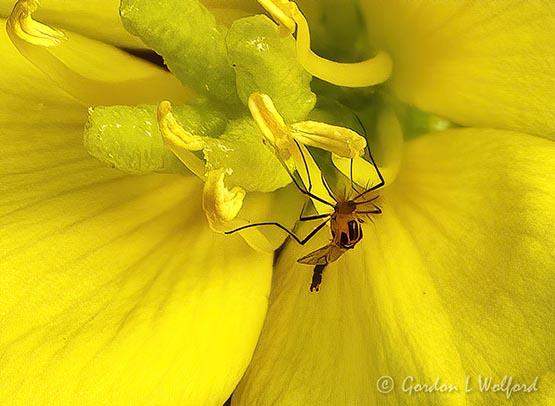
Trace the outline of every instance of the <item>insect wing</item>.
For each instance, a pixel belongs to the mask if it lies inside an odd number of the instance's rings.
[[[329,244],[325,246],[316,250],[301,258],[296,261],[303,264],[316,265],[326,265],[339,259],[343,254],[346,250],[339,247],[334,244]]]

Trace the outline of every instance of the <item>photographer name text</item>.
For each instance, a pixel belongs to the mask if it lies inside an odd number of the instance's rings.
[[[484,393],[489,392],[503,394],[508,400],[516,393],[530,393],[538,391],[538,385],[539,377],[537,376],[527,382],[519,381],[512,376],[506,375],[497,380],[491,376],[485,376],[479,375],[475,377],[467,375],[463,386],[452,383],[442,382],[441,377],[436,377],[435,380],[428,382],[422,382],[409,375],[401,381],[399,386],[401,391],[409,395],[413,395],[421,393],[450,393],[463,391],[466,393],[475,392]],[[377,387],[380,392],[385,394],[391,392],[396,385],[393,378],[389,376],[381,376],[377,382]]]

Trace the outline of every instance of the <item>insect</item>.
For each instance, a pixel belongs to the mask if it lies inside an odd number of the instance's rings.
[[[382,210],[374,202],[379,196],[367,197],[372,193],[385,185],[385,181],[376,164],[369,149],[367,149],[369,158],[375,168],[379,179],[378,183],[361,191],[357,190],[354,185],[352,173],[352,159],[350,179],[352,197],[349,198],[346,191],[342,197],[338,197],[334,194],[321,172],[322,183],[334,201],[331,202],[310,192],[311,182],[309,177],[309,185],[308,189],[301,185],[292,172],[283,164],[298,190],[303,194],[330,207],[332,211],[328,213],[309,216],[303,216],[302,211],[299,218],[300,222],[319,220],[324,220],[305,237],[301,239],[293,232],[278,222],[266,222],[249,224],[227,232],[224,234],[231,234],[251,227],[268,226],[276,226],[288,233],[296,242],[302,246],[312,239],[315,235],[329,223],[332,237],[331,241],[326,245],[298,259],[297,262],[309,265],[314,265],[312,280],[310,287],[311,292],[318,292],[322,279],[322,275],[327,265],[338,260],[346,251],[353,249],[363,236],[362,226],[365,216],[382,214]],[[297,141],[295,141],[300,151],[306,166],[306,161],[303,153]]]

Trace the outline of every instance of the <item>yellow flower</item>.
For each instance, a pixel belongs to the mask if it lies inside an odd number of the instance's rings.
[[[201,211],[202,182],[190,175],[128,175],[100,164],[84,150],[80,134],[88,113],[84,104],[145,103],[186,95],[171,75],[114,47],[141,49],[137,40],[124,32],[117,17],[117,1],[76,2],[50,1],[35,17],[64,29],[70,39],[56,54],[73,80],[57,83],[82,99],[75,101],[22,57],[3,33],[0,38],[2,72],[0,122],[3,155],[0,161],[0,404],[221,405],[234,390],[233,405],[495,404],[503,402],[508,392],[479,391],[478,376],[531,384],[538,375],[537,391],[511,394],[516,404],[552,404],[555,397],[554,295],[555,289],[555,150],[555,41],[555,11],[548,1],[425,2],[361,1],[373,45],[391,54],[394,74],[385,86],[401,100],[470,128],[451,129],[405,141],[399,175],[381,196],[382,215],[365,227],[365,236],[357,247],[327,268],[323,287],[317,295],[308,291],[311,270],[295,260],[330,240],[324,232],[302,249],[289,240],[273,261],[272,255],[253,251],[239,235],[223,236],[210,230]],[[460,387],[457,393],[409,393],[409,378],[431,385],[435,380]],[[305,6],[311,19],[330,19],[331,1],[328,9]],[[397,386],[387,395],[377,385],[381,376],[392,376]],[[0,1],[0,12],[7,17],[13,2]],[[279,200],[271,196],[267,207],[279,208]],[[74,84],[88,84],[97,81],[96,91]],[[243,12],[235,7],[234,16],[257,10],[254,6]],[[473,391],[465,392],[467,378]]]

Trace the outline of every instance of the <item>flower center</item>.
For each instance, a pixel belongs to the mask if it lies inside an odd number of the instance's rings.
[[[169,81],[167,72],[160,71],[139,81],[111,81],[74,71],[67,57],[74,37],[33,20],[31,16],[38,6],[38,0],[19,0],[8,22],[9,37],[25,56],[82,103],[92,106],[84,133],[84,143],[91,155],[111,166],[130,173],[168,172],[173,173],[191,172],[204,181],[203,206],[211,227],[218,232],[224,232],[252,222],[246,208],[263,193],[276,192],[293,182],[311,194],[312,203],[317,213],[329,212],[329,205],[322,202],[333,200],[337,190],[350,188],[362,190],[378,183],[376,167],[369,158],[368,143],[371,147],[387,186],[393,181],[399,168],[402,132],[397,116],[399,112],[411,112],[392,105],[387,97],[369,87],[386,81],[392,72],[391,58],[383,50],[365,61],[352,63],[334,62],[312,52],[308,22],[295,3],[283,0],[258,0],[277,23],[262,14],[238,19],[229,26],[219,25],[209,11],[198,0],[171,0],[162,8],[147,0],[122,0],[120,12],[125,27],[163,56],[171,71],[186,87],[176,86],[174,77]],[[294,221],[298,216],[297,209],[292,207],[290,216]],[[104,103],[107,95],[114,95],[110,103]],[[349,29],[364,31],[354,23]],[[147,104],[129,106],[137,101]]]

